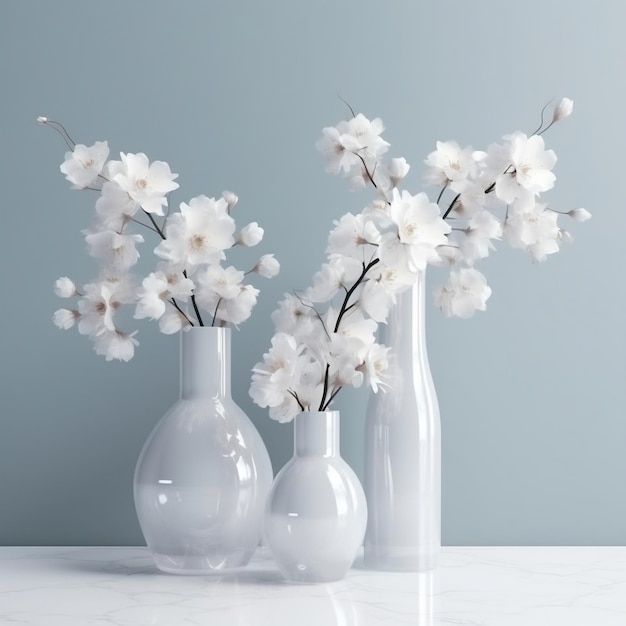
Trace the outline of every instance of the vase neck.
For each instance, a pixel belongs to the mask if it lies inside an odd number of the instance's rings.
[[[296,456],[320,456],[327,457],[338,456],[340,452],[340,423],[338,411],[326,411],[322,412],[301,412],[295,417],[294,430],[294,452]]]
[[[416,358],[427,358],[426,351],[425,322],[425,272],[421,270],[418,274],[417,280],[411,288],[397,296],[397,305],[391,309],[387,325],[381,325],[380,342],[391,347],[401,368],[414,363]]]
[[[231,364],[230,349],[230,329],[210,327],[194,327],[181,333],[180,393],[182,399],[203,398],[230,397],[231,392],[230,381]]]

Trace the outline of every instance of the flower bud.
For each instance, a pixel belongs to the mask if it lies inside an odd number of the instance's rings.
[[[57,296],[64,298],[68,298],[78,294],[74,283],[67,277],[60,277],[56,282],[54,291]]]
[[[251,247],[257,245],[262,240],[264,233],[264,229],[259,226],[257,222],[252,222],[241,229],[238,240],[240,244],[247,247]]]
[[[555,123],[567,117],[572,113],[573,109],[573,100],[565,97],[564,96],[554,109],[554,111],[552,123]]]
[[[258,274],[266,278],[273,278],[279,273],[280,267],[278,260],[276,260],[273,254],[266,254],[261,257],[257,263],[254,269]]]
[[[564,229],[560,229],[558,235],[559,240],[565,243],[573,243],[573,237],[570,232]]]
[[[223,199],[227,202],[228,207],[228,211],[229,211],[237,204],[238,200],[238,196],[234,193],[230,191],[224,191],[222,194]]]
[[[577,221],[584,222],[591,218],[592,216],[590,212],[583,208],[571,209],[567,214]]]

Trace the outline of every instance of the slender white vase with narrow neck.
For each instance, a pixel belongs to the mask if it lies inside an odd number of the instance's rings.
[[[288,580],[296,582],[331,582],[343,578],[353,562],[362,544],[367,520],[367,507],[364,493],[358,478],[339,453],[339,411],[303,412],[294,417],[294,456],[277,475],[267,502],[264,533],[265,540],[279,568]]]
[[[369,512],[369,519],[365,542],[365,565],[373,569],[404,571],[424,571],[436,567],[441,541],[441,440],[439,407],[428,360],[425,335],[425,277],[422,271],[411,290],[400,295],[386,326],[382,325],[380,341],[392,349],[390,369],[392,389],[385,393],[371,394],[367,411],[365,441],[365,488]]]
[[[135,470],[134,491],[136,510],[142,531],[159,569],[170,573],[193,574],[218,573],[245,565],[254,553],[261,537],[264,506],[272,481],[272,468],[266,448],[257,430],[231,397],[230,372],[230,329],[195,326],[181,334],[180,398],[157,425],[143,447]]]

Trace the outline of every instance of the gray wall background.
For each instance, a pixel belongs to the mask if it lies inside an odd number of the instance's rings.
[[[89,223],[94,197],[70,190],[58,170],[65,148],[55,134],[33,122],[40,113],[65,122],[79,142],[107,139],[113,151],[144,151],[153,159],[167,160],[180,176],[175,202],[232,188],[239,194],[238,220],[257,220],[267,229],[263,251],[274,251],[284,266],[281,276],[264,284],[255,316],[234,335],[234,396],[263,434],[277,471],[291,454],[291,427],[274,423],[248,399],[249,370],[268,346],[272,330],[269,316],[283,292],[307,285],[321,261],[331,221],[347,211],[360,209],[366,195],[349,193],[343,181],[327,175],[314,146],[323,126],[334,124],[346,114],[338,93],[367,115],[384,119],[394,155],[406,157],[413,166],[408,189],[421,190],[422,160],[440,138],[483,147],[508,131],[534,129],[543,103],[563,94],[575,99],[575,114],[548,134],[547,143],[558,152],[557,185],[549,197],[553,206],[587,208],[595,214],[591,223],[570,225],[577,242],[539,266],[504,246],[481,266],[494,290],[487,312],[469,321],[441,319],[432,306],[428,310],[429,353],[440,400],[443,428],[443,541],[447,544],[626,544],[626,434],[624,236],[626,217],[623,200],[625,113],[624,69],[626,5],[622,2],[375,2],[203,2],[6,0],[0,4],[2,239],[0,254],[3,291],[0,312],[0,544],[142,544],[132,502],[132,472],[142,443],[177,394],[178,338],[160,335],[153,324],[138,321],[140,348],[130,364],[105,363],[77,333],[56,331],[50,317],[61,304],[51,291],[55,278],[68,274],[83,283],[94,273],[79,231]],[[366,392],[341,397],[343,456],[362,474],[362,434]]]

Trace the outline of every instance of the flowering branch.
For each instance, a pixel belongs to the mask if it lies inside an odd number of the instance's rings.
[[[376,197],[360,214],[348,213],[335,222],[328,239],[327,261],[315,275],[305,297],[286,295],[272,316],[276,330],[270,349],[254,367],[250,395],[260,407],[269,407],[270,417],[282,421],[291,420],[298,411],[327,410],[343,386],[359,387],[366,381],[375,392],[387,385],[388,348],[375,342],[376,325],[385,322],[398,294],[409,288],[429,263],[449,262],[452,267],[448,281],[436,290],[435,301],[443,314],[469,318],[476,310],[484,310],[491,291],[484,277],[473,265],[494,249],[492,241],[505,236],[512,246],[526,250],[536,262],[559,250],[559,243],[568,236],[556,223],[559,213],[538,202],[539,194],[553,187],[555,152],[545,149],[542,133],[572,112],[572,102],[565,98],[556,106],[551,123],[543,130],[544,121],[531,137],[519,132],[505,136],[502,144],[492,144],[485,153],[459,147],[455,142],[437,142],[437,149],[426,157],[427,181],[441,188],[434,204],[424,192],[414,195],[398,188],[410,169],[404,158],[382,160],[390,145],[380,136],[384,129],[380,119],[369,120],[361,113],[324,130],[317,147],[327,158],[327,171],[345,176],[353,188],[372,186]],[[583,208],[566,212],[579,222],[591,217]],[[503,220],[493,214],[490,208],[499,201],[507,209]],[[439,205],[448,189],[455,195],[444,211]],[[320,312],[312,303],[328,303],[327,312]],[[341,299],[338,308],[333,307],[334,299]],[[453,230],[446,220],[459,224]],[[319,332],[318,321],[323,325],[324,335]]]
[[[227,251],[235,247],[253,247],[263,239],[264,230],[255,222],[246,225],[238,232],[231,212],[238,199],[233,192],[224,192],[219,199],[199,196],[179,205],[181,211],[171,214],[167,196],[179,186],[167,163],[159,161],[150,162],[145,154],[120,154],[121,161],[109,160],[108,142],[97,142],[92,146],[76,144],[61,124],[40,116],[37,121],[52,128],[61,135],[70,149],[60,169],[75,189],[90,189],[98,192],[93,226],[84,232],[90,255],[96,258],[100,265],[98,277],[78,292],[72,281],[65,277],[58,280],[55,291],[61,297],[78,297],[76,308],[57,310],[53,320],[59,328],[68,329],[76,324],[80,333],[86,335],[93,341],[95,351],[108,359],[130,360],[134,354],[136,331],[128,334],[117,326],[117,316],[122,306],[134,306],[136,319],[148,318],[157,320],[162,333],[170,334],[192,326],[204,326],[202,310],[212,315],[212,325],[239,325],[250,317],[257,300],[258,290],[244,281],[245,274],[232,266],[222,267]],[[135,245],[145,241],[141,235],[129,232],[127,227],[135,223],[158,235],[160,242],[153,251],[160,260],[156,269],[143,279],[139,288],[130,271],[140,257]],[[278,274],[280,266],[272,254],[265,254],[257,261],[251,272],[270,278]],[[148,217],[150,225],[134,217],[141,211]],[[163,225],[159,225],[154,216],[163,217]]]

